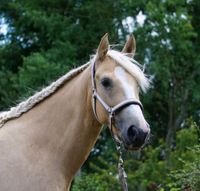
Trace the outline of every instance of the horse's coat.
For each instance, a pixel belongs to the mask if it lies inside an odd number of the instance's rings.
[[[0,131],[0,191],[60,191],[69,190],[72,179],[75,174],[87,158],[96,141],[101,129],[101,124],[97,122],[93,112],[92,106],[91,71],[91,66],[88,64],[71,74],[74,77],[70,79],[65,76],[56,84],[49,86],[46,90],[47,93],[43,90],[44,95],[39,93],[8,112],[3,112],[0,116],[0,122],[3,126]],[[109,105],[113,105],[121,101],[126,98],[126,94],[123,90],[123,84],[118,83],[117,78],[114,74],[114,69],[120,66],[118,62],[124,62],[124,65],[120,64],[130,83],[135,87],[137,83],[144,89],[148,87],[148,82],[141,70],[135,64],[132,68],[126,64],[131,64],[131,59],[118,52],[108,51],[104,51],[108,44],[106,35],[100,43],[95,59],[97,66],[96,80],[98,81],[97,88],[103,98]],[[141,119],[133,113],[134,109],[130,110],[133,105],[124,110],[115,121],[124,119],[125,123],[123,122],[124,129],[121,130],[122,126],[114,130],[125,142],[128,135],[126,130],[133,122],[132,118],[135,120],[134,124],[141,128],[146,127],[145,132],[150,131],[145,125],[146,122],[142,114]],[[102,123],[107,123],[109,117],[101,105],[97,104],[98,117]],[[101,81],[103,75],[108,76],[112,79],[114,86],[108,91],[102,86]],[[125,51],[131,49],[128,53],[135,52],[130,47],[131,42],[130,38],[125,47]],[[133,91],[137,99],[139,99],[139,91],[137,86]]]

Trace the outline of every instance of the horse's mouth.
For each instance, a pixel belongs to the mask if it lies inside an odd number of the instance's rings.
[[[147,136],[147,139],[143,140],[145,141],[142,141],[135,143],[129,141],[126,137],[122,136],[122,134],[120,133],[114,133],[116,134],[112,134],[114,135],[114,139],[115,141],[120,143],[123,148],[128,151],[137,151],[143,149],[147,144],[149,138]],[[117,140],[119,141],[116,141]]]
[[[132,151],[136,151],[141,150],[146,146],[147,146],[149,142],[149,136],[150,138],[149,134],[144,140],[141,140],[137,138],[136,141],[137,142],[132,142],[129,140],[123,137],[121,137],[121,139],[123,146],[126,150]]]
[[[133,151],[137,151],[142,149],[147,145],[146,142],[138,144],[130,143],[125,142],[127,141],[122,141],[123,143],[123,145],[126,150]]]
[[[130,151],[137,151],[142,149],[145,145],[145,143],[141,145],[136,145],[128,143],[125,139],[122,139],[124,138],[115,134],[114,136],[116,141],[117,139],[119,143],[120,141],[121,146],[124,147],[125,150]]]

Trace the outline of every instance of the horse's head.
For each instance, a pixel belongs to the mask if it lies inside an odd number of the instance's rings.
[[[113,126],[112,130],[115,137],[122,141],[126,148],[132,150],[136,150],[143,146],[147,140],[150,133],[150,129],[148,124],[145,119],[143,114],[142,107],[139,100],[139,93],[141,88],[144,92],[149,85],[148,80],[145,76],[138,64],[133,58],[135,51],[135,40],[133,36],[130,36],[123,49],[122,52],[115,51],[113,50],[109,50],[109,44],[107,34],[102,39],[97,50],[97,52],[93,60],[94,66],[95,68],[93,72],[94,84],[95,93],[99,94],[95,97],[94,102],[95,102],[93,107],[99,121],[104,124],[109,124],[109,109],[114,107],[119,104],[119,108],[112,113],[113,117]],[[107,105],[111,108],[106,108]]]

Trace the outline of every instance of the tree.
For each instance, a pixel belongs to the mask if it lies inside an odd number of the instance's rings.
[[[200,67],[197,41],[199,32],[196,29],[197,22],[193,22],[193,18],[198,18],[197,15],[193,16],[190,12],[190,7],[195,6],[195,2],[177,0],[175,1],[148,1],[144,7],[144,14],[146,15],[146,19],[144,25],[136,30],[136,34],[142,34],[146,37],[143,39],[146,55],[142,58],[147,61],[148,70],[154,75],[153,86],[147,101],[148,113],[154,113],[150,119],[157,130],[155,131],[166,134],[166,140],[169,146],[175,145],[175,136],[177,131],[188,117],[191,116],[196,115],[200,106],[198,92],[200,91],[198,81],[200,74]]]
[[[114,18],[120,18],[119,4],[111,1],[105,1],[104,3],[95,1],[60,1],[50,0],[43,2],[37,0],[29,1],[21,0],[11,1],[3,1],[0,5],[0,16],[5,19],[8,26],[8,31],[6,36],[2,40],[6,40],[7,43],[3,43],[0,47],[0,56],[1,54],[0,66],[2,73],[2,77],[9,74],[13,77],[8,80],[8,77],[1,83],[1,92],[0,90],[1,100],[0,109],[2,110],[11,105],[14,99],[18,99],[27,94],[27,89],[30,93],[37,87],[44,86],[71,68],[75,67],[84,63],[89,60],[90,54],[94,54],[92,50],[97,46],[97,42],[105,32],[110,32],[110,35],[117,38],[117,30],[115,25]],[[14,92],[10,96],[10,91]],[[98,9],[94,9],[94,7],[98,7]],[[111,12],[108,10],[115,10]]]

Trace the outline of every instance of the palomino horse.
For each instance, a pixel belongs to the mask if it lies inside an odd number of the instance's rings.
[[[143,146],[148,138],[150,131],[149,127],[143,116],[142,106],[139,100],[139,92],[141,88],[144,92],[148,87],[149,83],[137,62],[132,57],[135,52],[135,40],[133,36],[128,39],[122,52],[110,50],[107,33],[101,40],[95,56],[86,64],[78,68],[73,70],[60,78],[49,86],[34,95],[27,100],[12,108],[7,112],[0,113],[0,126],[2,127],[0,131],[0,191],[63,191],[69,190],[71,182],[75,174],[87,158],[96,141],[101,129],[102,124],[109,124],[111,113],[112,115],[112,131],[115,138],[122,142],[127,149],[134,150],[138,149]]]

